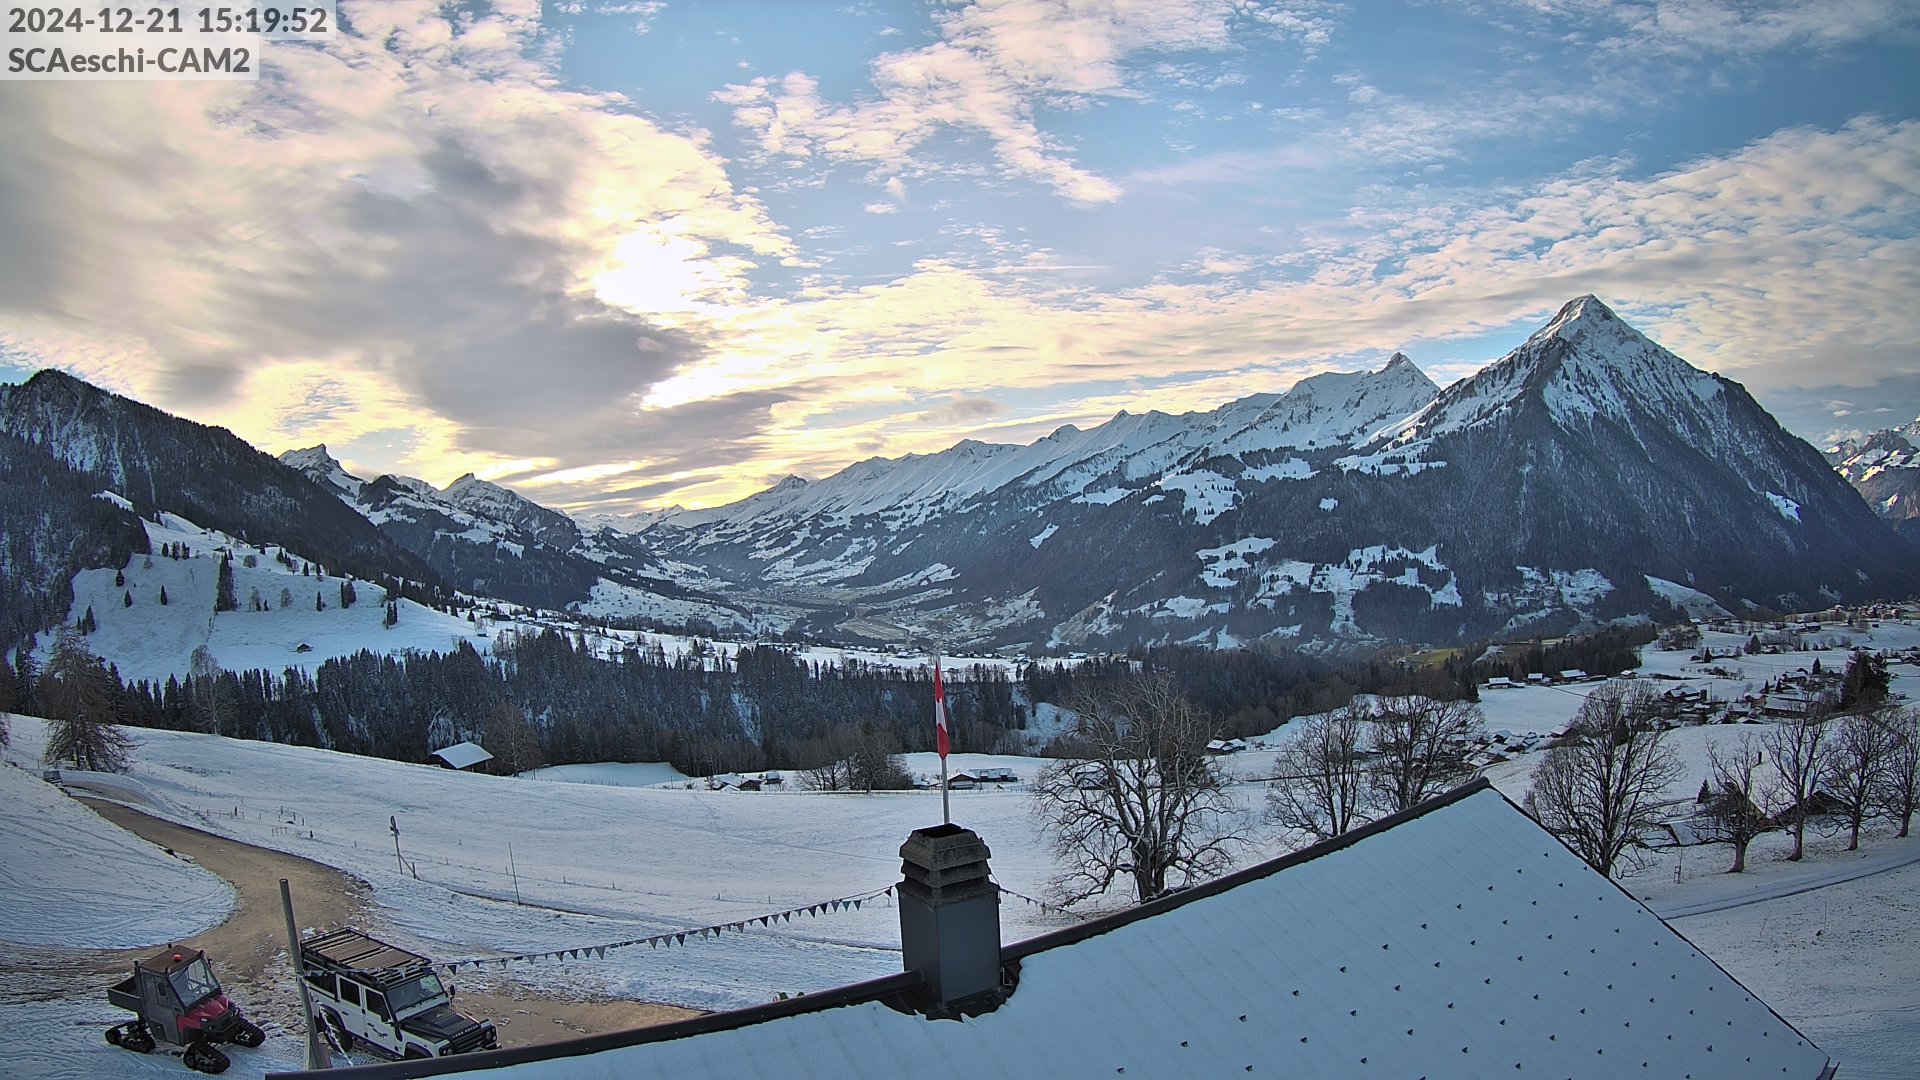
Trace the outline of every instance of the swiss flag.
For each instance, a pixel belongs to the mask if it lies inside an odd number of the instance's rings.
[[[943,760],[948,757],[950,749],[946,702],[939,661],[937,655],[934,661],[934,716],[936,725],[938,754]]]

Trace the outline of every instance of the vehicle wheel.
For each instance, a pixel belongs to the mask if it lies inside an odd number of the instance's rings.
[[[322,1021],[325,1028],[329,1031],[338,1050],[344,1054],[352,1051],[354,1044],[354,1039],[351,1033],[346,1029],[342,1020],[334,1010],[328,1008],[322,1010]]]
[[[406,1048],[403,1057],[405,1059],[426,1059],[432,1056],[424,1049],[416,1045],[409,1044]]]
[[[230,1065],[230,1061],[226,1055],[209,1043],[197,1040],[189,1044],[183,1056],[183,1062],[189,1069],[210,1074],[218,1074],[225,1071]]]
[[[264,1043],[265,1033],[261,1028],[247,1020],[241,1019],[238,1023],[238,1028],[230,1040],[235,1044],[250,1048],[258,1047]]]
[[[136,1053],[150,1053],[155,1047],[155,1040],[142,1021],[110,1027],[106,1032],[106,1039],[109,1043]]]

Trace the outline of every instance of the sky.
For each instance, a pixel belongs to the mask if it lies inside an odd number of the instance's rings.
[[[1590,292],[1689,362],[1742,383],[1792,431],[1818,444],[1920,417],[1920,8],[1907,0],[1485,0],[1325,3],[1314,0],[994,0],[930,3],[339,0],[341,32],[323,43],[273,43],[258,82],[0,83],[0,382],[53,366],[278,452],[323,442],[356,474],[404,473],[442,485],[469,471],[576,513],[724,504],[794,474],[818,479],[865,457],[937,452],[964,438],[1019,443],[1130,411],[1207,409],[1323,371],[1377,369],[1402,350],[1442,386],[1500,358],[1570,298]]]

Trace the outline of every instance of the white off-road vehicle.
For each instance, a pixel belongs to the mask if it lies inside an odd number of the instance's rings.
[[[377,940],[349,927],[309,937],[301,943],[301,959],[316,1023],[323,1026],[343,1052],[362,1046],[388,1058],[438,1057],[497,1048],[497,1032],[491,1021],[477,1021],[451,1008],[451,995],[426,958]]]

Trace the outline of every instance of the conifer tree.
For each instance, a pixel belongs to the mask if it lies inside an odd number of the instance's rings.
[[[102,660],[87,649],[75,627],[61,629],[50,664],[40,681],[41,708],[51,721],[44,757],[48,763],[70,762],[77,768],[93,771],[125,772],[132,741],[114,722],[114,679]]]
[[[217,575],[215,606],[215,612],[234,611],[238,609],[238,604],[230,553],[222,558]]]
[[[160,588],[158,597],[159,603],[163,606],[168,605],[169,601],[168,595],[165,587],[163,584]]]
[[[123,607],[130,608],[133,604],[133,602],[130,591],[123,592]]]

